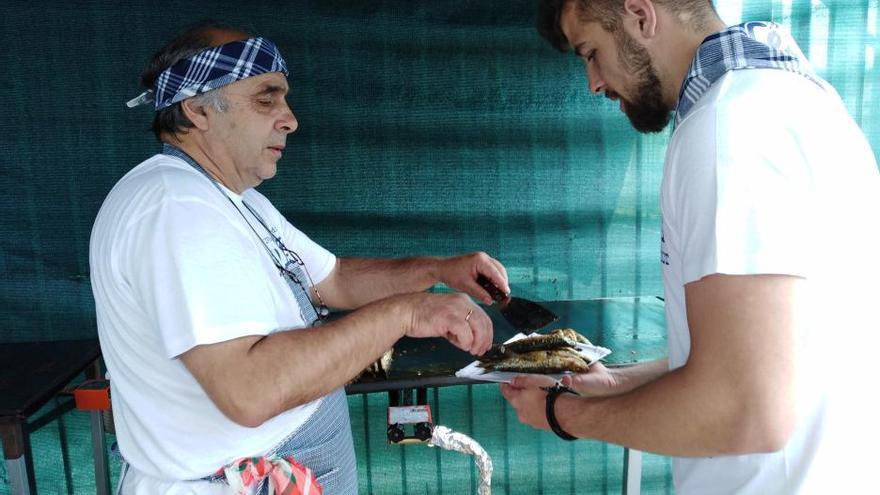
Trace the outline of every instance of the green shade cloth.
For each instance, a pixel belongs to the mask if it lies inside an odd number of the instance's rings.
[[[0,186],[4,191],[0,269],[0,341],[68,339],[94,335],[94,311],[88,276],[88,235],[101,201],[118,178],[159,148],[148,129],[152,114],[148,109],[126,109],[124,102],[141,91],[136,79],[151,54],[185,25],[206,17],[244,26],[276,41],[291,66],[291,103],[301,126],[291,137],[277,177],[260,188],[294,224],[339,255],[393,256],[486,250],[507,264],[515,294],[534,299],[573,299],[660,294],[658,189],[667,135],[638,136],[612,102],[589,96],[580,61],[557,53],[535,34],[535,1],[394,1],[200,2],[183,0],[172,2],[2,2],[0,39],[6,48],[0,54],[0,105],[6,118],[0,120]],[[791,2],[719,1],[719,9],[727,22],[768,17],[789,26],[821,73],[835,85],[877,149],[880,133],[877,89],[877,1]]]

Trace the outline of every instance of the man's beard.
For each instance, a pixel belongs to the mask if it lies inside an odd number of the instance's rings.
[[[627,33],[621,31],[617,38],[620,59],[627,70],[636,77],[635,96],[631,100],[623,99],[625,113],[633,126],[637,131],[645,133],[654,133],[662,131],[667,125],[670,119],[671,109],[664,103],[659,79],[646,50],[635,42]]]

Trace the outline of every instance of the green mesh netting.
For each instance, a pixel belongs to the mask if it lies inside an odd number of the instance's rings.
[[[535,1],[359,1],[227,2],[189,2],[4,2],[0,8],[3,41],[0,104],[6,117],[0,123],[3,202],[0,314],[3,341],[51,339],[92,335],[95,331],[87,261],[89,231],[101,200],[119,177],[158,148],[148,130],[150,110],[125,108],[124,101],[140,92],[136,78],[149,56],[184,25],[208,17],[248,27],[277,41],[292,70],[290,100],[302,127],[291,138],[277,177],[260,187],[295,224],[339,255],[450,254],[480,249],[499,257],[509,268],[513,290],[526,297],[563,299],[660,294],[658,185],[667,135],[637,136],[612,102],[589,96],[579,61],[555,52],[535,34]],[[876,92],[877,1],[724,1],[717,6],[726,22],[770,17],[789,26],[820,72],[835,85],[877,149],[880,138],[880,102]]]
[[[494,384],[447,388],[433,389],[427,396],[435,422],[470,436],[479,442],[493,460],[493,495],[544,494],[621,494],[623,460],[623,448],[593,441],[565,442],[549,432],[539,432],[519,423],[514,412],[506,404]],[[363,495],[408,495],[412,494],[457,495],[476,493],[477,473],[472,456],[419,445],[390,445],[386,439],[387,396],[383,394],[352,395],[348,398],[357,461],[359,492]],[[74,411],[50,423],[30,436],[35,453],[34,466],[38,494],[81,494],[96,493],[88,416],[86,412]],[[642,472],[642,495],[671,494],[670,459],[645,453]],[[109,455],[111,486],[115,487],[119,474],[119,459]],[[9,495],[10,489],[4,465],[0,462],[0,495]],[[106,438],[108,449],[114,440],[113,434]]]

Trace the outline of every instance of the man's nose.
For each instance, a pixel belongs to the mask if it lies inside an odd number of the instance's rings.
[[[604,80],[596,69],[590,70],[589,67],[586,70],[589,89],[592,93],[597,94],[601,92],[605,89],[606,85]]]
[[[289,106],[285,105],[286,107],[283,114],[277,123],[277,127],[280,132],[287,134],[292,133],[296,131],[298,127],[298,121]]]

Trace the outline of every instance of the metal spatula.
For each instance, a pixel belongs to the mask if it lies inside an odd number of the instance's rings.
[[[517,330],[532,331],[539,329],[560,318],[557,315],[540,305],[532,301],[516,297],[511,297],[505,294],[486,277],[480,274],[476,280],[491,296],[496,303],[495,307],[506,320]]]

